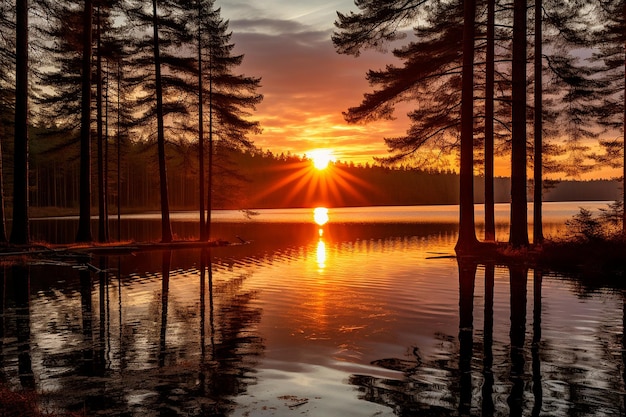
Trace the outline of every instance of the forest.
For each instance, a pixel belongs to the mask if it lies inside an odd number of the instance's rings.
[[[390,167],[377,164],[360,164],[333,162],[323,172],[314,168],[311,160],[304,156],[285,154],[275,155],[270,150],[229,148],[217,145],[214,155],[214,173],[219,180],[214,184],[212,197],[214,209],[228,209],[285,208],[318,206],[333,207],[359,206],[459,204],[459,176],[451,170],[423,169],[402,166]],[[41,208],[37,213],[66,213],[77,214],[79,202],[79,170],[78,155],[65,154],[64,158],[48,149],[55,142],[32,134],[30,196],[31,207]],[[159,210],[158,178],[153,174],[157,168],[154,150],[142,144],[130,144],[123,150],[118,189],[117,160],[106,163],[109,214],[117,213],[118,203],[122,213]],[[180,143],[168,147],[168,165],[171,169],[168,178],[173,210],[195,210],[198,206],[199,169],[197,158],[197,145],[193,143]],[[544,201],[615,201],[621,198],[621,183],[610,179],[586,180],[561,179],[553,182],[544,191]],[[495,203],[509,203],[510,178],[496,177],[494,181]],[[484,203],[484,177],[480,174],[474,181],[475,203]],[[529,185],[529,201],[532,201],[532,181]],[[91,205],[97,206],[95,195]],[[4,176],[10,184],[11,176]],[[117,154],[114,146],[111,153]]]
[[[363,102],[343,113],[348,124],[392,118],[397,103],[408,102],[414,105],[405,137],[383,138],[391,153],[369,168],[333,163],[330,176],[315,172],[298,157],[263,158],[250,137],[263,129],[254,119],[254,109],[264,99],[260,93],[261,79],[237,72],[244,55],[235,55],[228,25],[213,0],[181,1],[95,0],[57,2],[46,0],[1,1],[0,81],[4,174],[11,210],[11,243],[29,243],[29,206],[79,206],[78,242],[93,241],[90,218],[93,210],[98,212],[98,240],[108,241],[106,222],[116,205],[149,209],[159,204],[163,242],[171,241],[170,209],[195,207],[202,213],[200,229],[207,230],[212,207],[266,207],[271,206],[460,203],[459,251],[472,250],[479,243],[475,235],[473,206],[478,200],[485,203],[487,240],[493,239],[493,205],[499,201],[511,202],[510,245],[528,246],[527,201],[534,201],[534,240],[541,242],[541,203],[549,196],[550,178],[589,172],[599,165],[623,166],[624,16],[622,2],[608,2],[498,1],[358,1],[356,12],[338,13],[331,39],[338,53],[358,56],[365,49],[385,50],[389,45],[399,64],[366,73],[373,91],[364,93]],[[494,176],[494,155],[511,158],[509,181]],[[429,170],[442,156],[458,162],[458,173]],[[6,240],[3,189],[0,240]],[[411,42],[398,46],[412,32]]]

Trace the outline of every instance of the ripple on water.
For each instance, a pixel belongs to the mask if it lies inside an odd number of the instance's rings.
[[[11,295],[15,284],[8,280],[2,331],[2,375],[12,387],[21,387],[24,346],[28,345],[33,375],[47,402],[65,406],[84,404],[95,414],[132,414],[200,410],[232,415],[398,415],[414,413],[457,416],[460,398],[471,398],[469,414],[480,415],[483,403],[493,402],[494,415],[531,414],[535,402],[541,400],[542,415],[619,415],[623,410],[623,294],[600,290],[589,292],[562,277],[544,276],[541,297],[536,299],[533,271],[528,272],[525,292],[519,287],[511,294],[511,275],[506,267],[494,268],[493,298],[489,297],[485,281],[487,266],[478,266],[469,306],[461,299],[457,260],[438,257],[449,255],[457,235],[446,228],[437,233],[393,226],[388,230],[372,227],[362,236],[353,239],[346,229],[336,229],[321,239],[315,234],[278,247],[246,245],[216,250],[209,285],[207,274],[199,273],[200,251],[173,252],[168,281],[164,279],[162,254],[138,254],[131,260],[121,260],[121,279],[81,281],[77,271],[46,281],[47,271],[34,266],[29,310],[17,311]],[[542,397],[533,389],[540,380]],[[541,302],[539,321],[534,303]]]

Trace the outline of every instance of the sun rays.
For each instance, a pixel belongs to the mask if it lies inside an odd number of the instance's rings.
[[[347,205],[348,201],[362,205],[370,204],[369,198],[375,191],[373,187],[344,168],[343,164],[333,162],[331,158],[326,161],[325,168],[321,169],[316,166],[322,162],[314,164],[315,160],[304,159],[281,167],[281,171],[275,173],[280,175],[280,179],[272,186],[259,192],[259,199],[271,195],[277,196],[284,206],[323,207],[335,207]]]

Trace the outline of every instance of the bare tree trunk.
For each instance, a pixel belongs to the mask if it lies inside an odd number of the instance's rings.
[[[460,209],[459,236],[455,248],[458,253],[467,253],[475,249],[478,244],[475,232],[473,183],[473,80],[474,43],[475,31],[475,20],[476,0],[469,0],[464,2],[463,56],[463,68],[461,118],[461,144],[460,167]]]
[[[96,106],[97,118],[96,122],[97,130],[97,159],[98,199],[98,242],[107,242],[105,221],[106,217],[105,209],[106,203],[106,193],[104,185],[104,162],[103,139],[103,111],[102,107],[103,91],[102,79],[101,34],[100,5],[96,10],[96,66]]]
[[[526,51],[527,41],[526,35],[527,27],[527,0],[514,0],[512,84],[512,135],[511,164],[511,202],[510,225],[510,244],[515,247],[528,246],[527,202],[526,185],[527,180],[526,169],[526,59],[527,55]]]
[[[121,98],[120,100],[121,92],[121,57],[118,63],[117,80],[117,133],[116,131],[117,141],[117,237],[118,241],[121,241],[121,130]]]
[[[1,142],[0,145],[0,244],[7,244],[8,240],[6,229],[6,221],[5,204],[4,189],[3,170],[2,155]]]
[[[76,239],[77,242],[87,242],[92,241],[91,225],[90,221],[91,213],[91,133],[90,129],[91,117],[91,54],[92,32],[92,23],[93,7],[92,0],[85,0],[83,20],[83,44],[82,67],[81,82],[82,80],[81,101],[81,127],[80,132],[81,138],[80,161],[80,187],[79,206],[80,208],[78,229]]]
[[[205,166],[204,143],[203,103],[204,95],[203,97],[202,50],[201,36],[202,30],[202,4],[198,0],[198,88],[198,111],[199,115],[198,126],[198,140],[199,148],[198,152],[199,164],[199,188],[200,234],[200,241],[208,240],[205,218]]]
[[[626,239],[626,86],[624,92],[624,101],[623,130],[623,177],[622,181],[623,201],[623,216],[622,220],[623,224],[623,235]],[[626,20],[626,2],[624,2],[622,11],[623,15],[622,18]],[[624,48],[626,51],[626,24],[623,29],[625,42]],[[625,87],[626,85],[626,58],[624,64],[624,75]]]
[[[213,75],[212,68],[213,64],[212,57],[212,51],[209,51],[209,130],[208,153],[208,163],[207,196],[207,211],[206,234],[206,238],[210,241],[211,233],[211,219],[213,187],[213,161],[214,157],[213,122]]]
[[[15,112],[14,159],[14,186],[13,219],[12,230],[10,240],[12,244],[29,244],[28,189],[28,73],[29,69],[28,62],[28,0],[17,0],[16,5],[16,89]]]
[[[533,243],[538,244],[542,243],[544,239],[543,233],[542,206],[542,193],[543,189],[542,166],[543,163],[542,158],[543,139],[542,134],[542,111],[543,107],[542,99],[543,95],[542,86],[542,0],[535,0],[535,54],[534,67],[535,89],[534,103],[535,107],[534,122],[534,171],[533,175],[534,179],[533,210]]]
[[[484,197],[485,235],[485,241],[495,241],[495,219],[494,206],[495,202],[494,193],[494,87],[495,65],[494,51],[495,47],[495,0],[488,0],[487,23],[486,67],[485,94],[485,113],[484,164],[485,186]]]
[[[109,139],[108,141],[109,133],[109,62],[107,59],[106,66],[106,75],[105,79],[106,83],[104,87],[104,99],[105,103],[104,122],[104,203],[104,223],[105,237],[106,241],[110,241],[109,218],[109,205],[110,201],[109,184]]]
[[[162,87],[160,53],[159,47],[158,28],[157,0],[153,0],[153,41],[155,68],[155,77],[157,108],[157,127],[158,155],[160,188],[161,211],[162,223],[162,242],[172,242],[172,234],[170,221],[168,191],[165,152],[165,143]]]

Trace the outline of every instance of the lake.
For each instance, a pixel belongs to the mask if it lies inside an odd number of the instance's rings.
[[[625,415],[625,296],[622,290],[586,287],[572,277],[529,270],[521,265],[507,267],[459,262],[452,256],[457,236],[457,206],[329,209],[327,224],[315,225],[312,209],[260,210],[253,214],[235,211],[215,212],[212,236],[243,244],[210,249],[140,252],[126,256],[94,257],[87,268],[42,264],[1,268],[0,381],[11,390],[34,389],[42,411],[85,411],[86,415],[122,416],[388,416],[525,415],[574,416]],[[562,234],[565,220],[582,208],[598,209],[605,203],[546,203],[544,216],[547,236]],[[120,225],[122,239],[159,240],[159,215],[124,216]],[[33,220],[33,234],[64,242],[74,238],[76,218]],[[174,213],[173,230],[180,238],[196,236],[196,213]],[[508,214],[506,205],[497,205],[498,240],[506,240]]]

